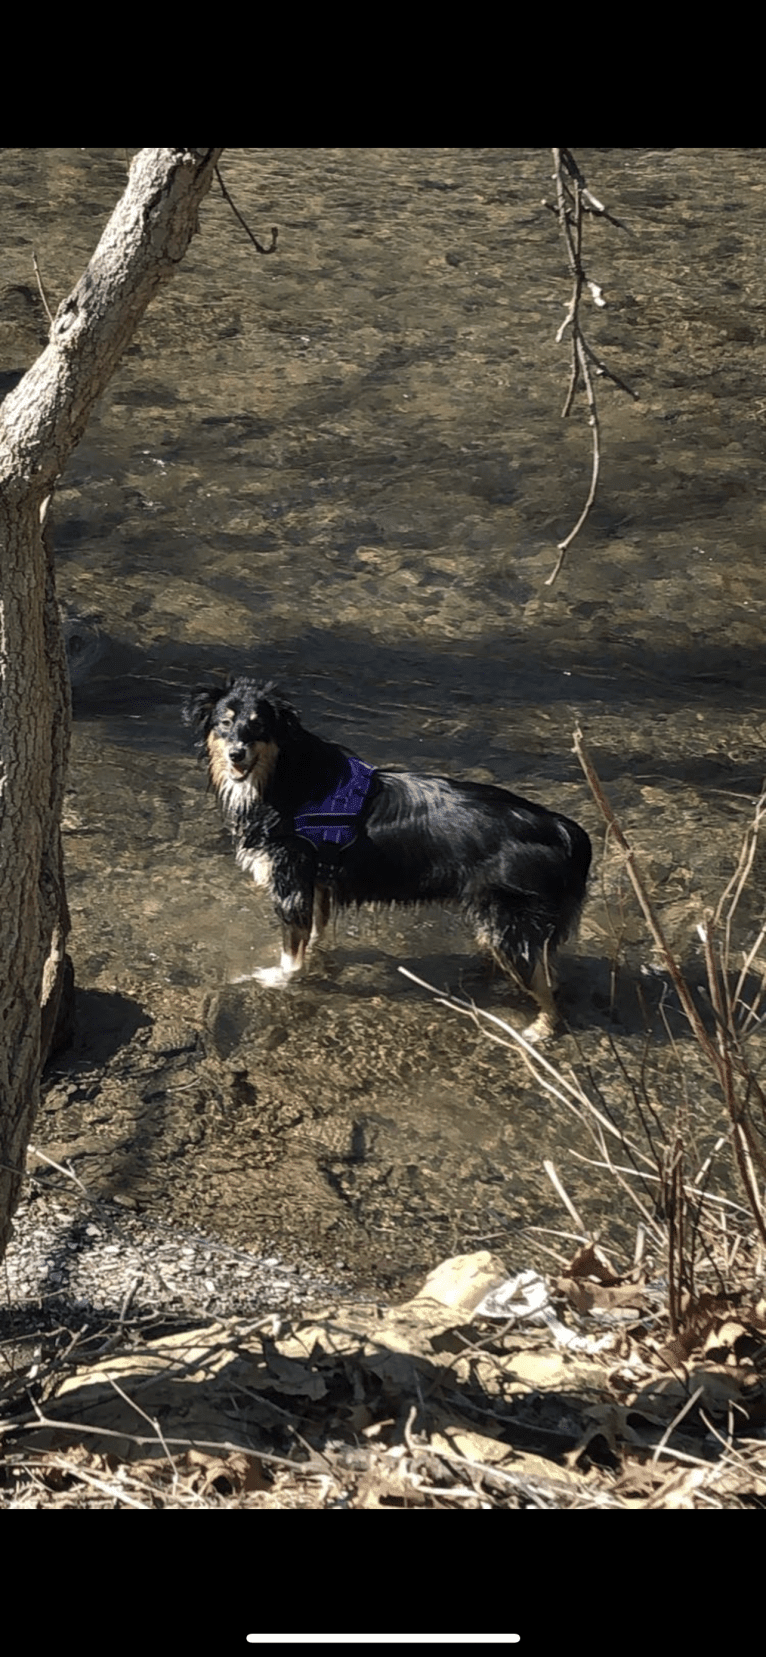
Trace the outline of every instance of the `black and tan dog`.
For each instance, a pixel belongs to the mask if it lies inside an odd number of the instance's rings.
[[[492,785],[370,768],[340,747],[304,730],[294,710],[270,684],[237,677],[225,688],[207,685],[192,692],[184,706],[184,720],[197,731],[224,818],[233,836],[237,861],[269,894],[284,931],[281,964],[254,974],[263,985],[281,986],[304,967],[309,947],[321,934],[333,909],[372,904],[453,903],[460,909],[480,945],[535,999],[540,1013],[526,1035],[542,1040],[556,1028],[552,952],[576,927],[584,899],[591,856],[590,838],[576,822]]]

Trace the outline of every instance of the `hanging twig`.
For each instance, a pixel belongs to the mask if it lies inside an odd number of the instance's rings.
[[[235,216],[243,228],[259,254],[266,256],[275,252],[278,238],[278,227],[271,226],[271,244],[267,246],[262,245],[253,234],[242,215],[237,208],[223,181],[219,168],[215,166],[215,175],[223,195]]]
[[[587,520],[597,493],[601,456],[598,411],[593,382],[594,377],[606,377],[637,401],[638,394],[608,369],[585,339],[580,322],[580,301],[584,287],[588,290],[595,306],[601,310],[606,304],[602,289],[596,281],[588,277],[582,261],[583,216],[586,212],[605,219],[624,230],[628,228],[607,211],[586,186],[585,180],[570,151],[565,149],[553,149],[557,202],[555,209],[563,234],[573,286],[569,309],[556,337],[559,344],[567,328],[572,328],[572,354],[570,379],[562,415],[565,419],[570,413],[578,387],[582,386],[588,407],[588,423],[591,427],[593,453],[590,485],[585,504],[575,525],[566,538],[558,544],[558,560],[545,585],[552,585],[562,568],[567,550]]]
[[[33,267],[42,303],[50,326],[52,329],[54,320],[47,298],[44,287],[35,250],[33,248],[32,255]]]

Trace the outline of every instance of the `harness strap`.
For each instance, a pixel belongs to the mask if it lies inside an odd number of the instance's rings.
[[[343,756],[345,771],[326,797],[307,801],[294,816],[294,832],[306,839],[320,852],[326,847],[344,849],[351,844],[357,832],[358,820],[367,798],[375,770],[354,756]]]

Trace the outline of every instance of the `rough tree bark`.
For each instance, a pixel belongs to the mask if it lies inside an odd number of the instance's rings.
[[[71,719],[69,686],[56,596],[52,552],[44,529],[47,506],[53,487],[157,288],[174,274],[198,226],[198,208],[211,183],[220,149],[156,149],[141,151],[132,163],[127,187],[82,278],[57,312],[46,349],[0,408],[0,1260],[7,1246],[38,1097],[40,1073],[52,1038],[64,979],[69,922],[64,881],[60,826]]]

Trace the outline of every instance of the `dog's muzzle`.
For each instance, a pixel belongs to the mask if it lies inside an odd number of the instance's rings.
[[[236,780],[244,780],[250,768],[249,756],[246,747],[231,747],[227,753],[227,758],[230,772]]]

